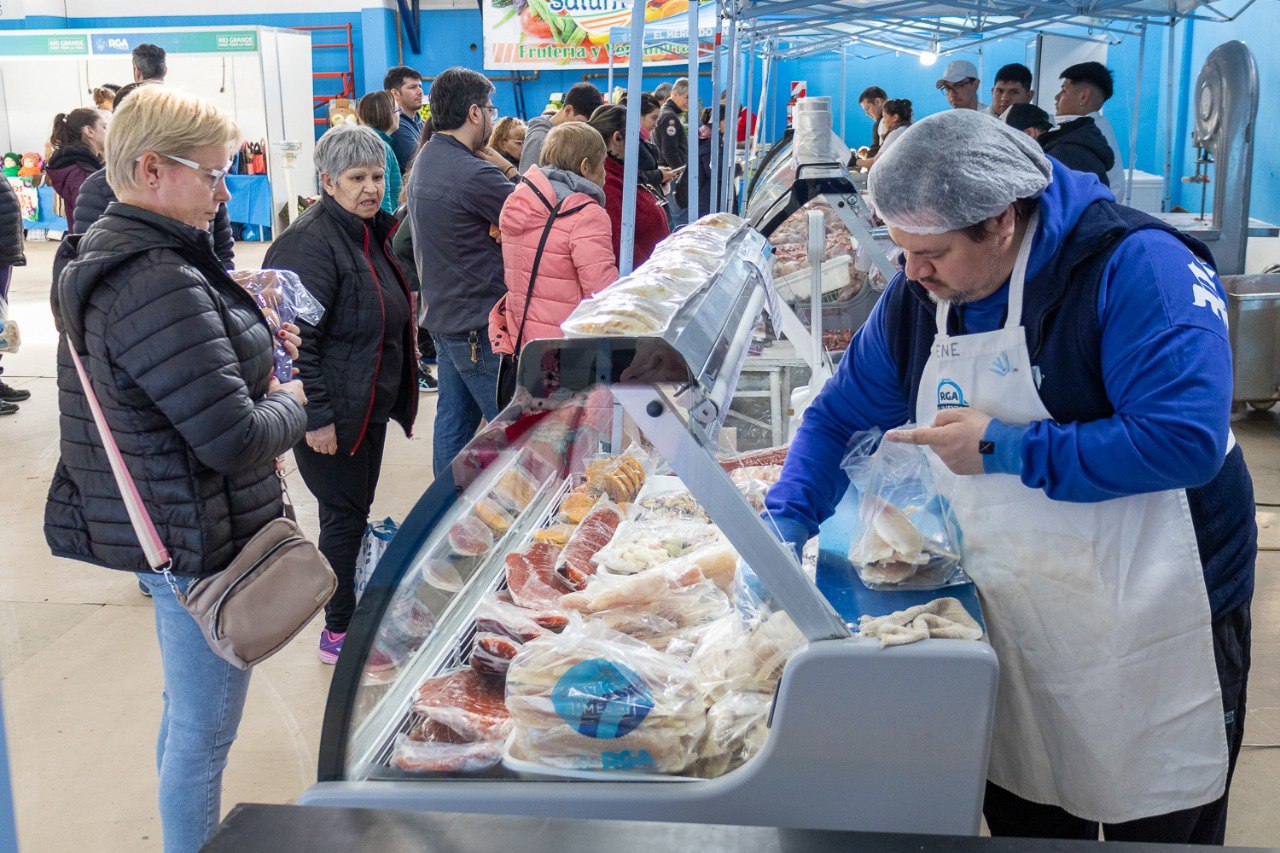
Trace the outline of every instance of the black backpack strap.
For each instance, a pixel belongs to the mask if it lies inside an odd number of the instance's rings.
[[[526,300],[513,352],[518,356],[522,346],[523,335],[534,293],[536,279],[545,248],[555,221],[559,218],[575,214],[588,206],[589,202],[566,210],[562,209],[564,200],[559,201],[553,206],[541,191],[526,177],[522,177],[521,182],[528,186],[550,212],[540,238],[531,269],[530,278],[526,294]]]

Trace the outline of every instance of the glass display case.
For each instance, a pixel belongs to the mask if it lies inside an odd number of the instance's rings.
[[[516,396],[426,491],[386,551],[359,604],[334,676],[323,732],[319,780],[302,803],[426,810],[977,833],[998,667],[986,644],[932,640],[888,653],[850,634],[857,612],[838,612],[813,579],[850,576],[847,560],[816,548],[804,565],[760,517],[764,492],[778,475],[785,448],[740,454],[723,446],[721,430],[751,336],[763,312],[784,314],[771,283],[769,246],[740,220],[720,214],[718,234],[698,225],[565,321],[566,339],[532,341],[520,356]],[[899,748],[883,735],[909,719]]]

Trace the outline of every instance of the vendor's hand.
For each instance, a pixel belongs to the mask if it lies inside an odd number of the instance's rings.
[[[268,394],[272,393],[276,391],[285,391],[291,394],[304,407],[307,403],[307,399],[303,387],[303,383],[299,380],[292,380],[286,383],[280,383],[273,375],[269,382]]]
[[[336,425],[331,424],[316,430],[307,432],[305,437],[308,445],[315,452],[327,455],[333,455],[337,453]]]
[[[661,183],[665,185],[669,183],[676,178],[676,170],[669,167],[659,166],[659,171],[661,175]]]
[[[953,473],[961,475],[984,474],[983,458],[979,452],[979,445],[993,417],[969,408],[944,409],[938,413],[932,427],[921,427],[909,430],[895,430],[885,434],[886,440],[930,447]]]
[[[277,334],[290,358],[296,360],[299,356],[299,348],[301,343],[300,330],[298,326],[288,323],[284,323],[281,327]]]

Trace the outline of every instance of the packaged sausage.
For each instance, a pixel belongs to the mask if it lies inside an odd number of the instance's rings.
[[[294,324],[300,318],[314,327],[324,315],[324,307],[307,290],[296,273],[289,270],[259,269],[255,270],[235,270],[228,273],[256,302],[272,333],[275,361],[275,378],[282,383],[293,380],[292,359],[285,349],[277,334],[283,324]]]

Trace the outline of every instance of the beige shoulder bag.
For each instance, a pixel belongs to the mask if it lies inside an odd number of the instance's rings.
[[[68,346],[129,517],[153,572],[161,573],[179,601],[191,613],[214,653],[240,669],[248,669],[279,651],[308,624],[332,597],[338,582],[328,562],[297,525],[278,460],[276,466],[285,499],[285,515],[270,522],[254,535],[226,569],[194,581],[184,595],[178,588],[170,568],[172,564],[107,423],[82,362],[70,340]]]

